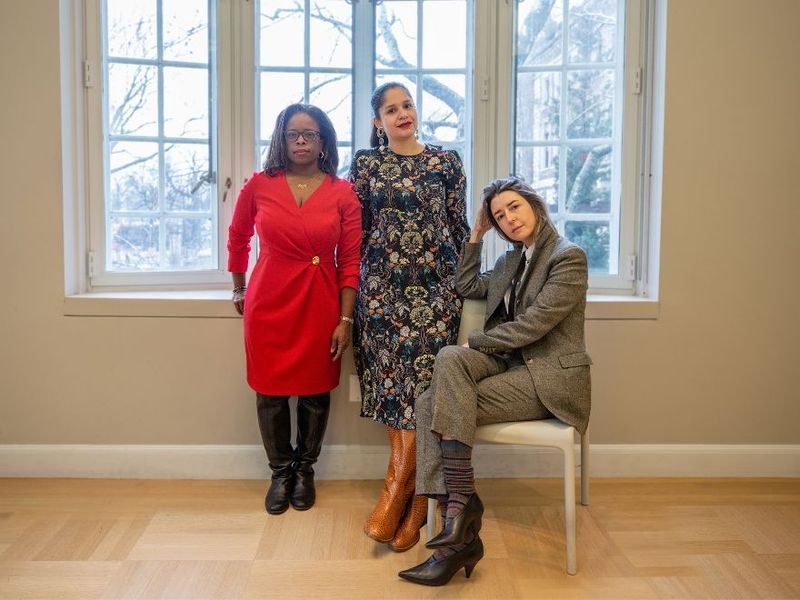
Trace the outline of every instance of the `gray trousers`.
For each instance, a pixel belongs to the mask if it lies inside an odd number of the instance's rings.
[[[454,439],[473,447],[476,426],[494,423],[549,418],[553,415],[546,409],[537,396],[531,376],[521,358],[506,359],[461,346],[446,346],[437,353],[431,385],[416,401],[415,410],[417,425],[417,458],[416,495],[440,495],[446,493],[442,468],[441,437]]]

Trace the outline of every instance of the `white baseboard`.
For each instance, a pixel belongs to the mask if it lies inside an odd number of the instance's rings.
[[[0,445],[0,477],[66,477],[154,479],[263,479],[268,474],[263,448],[252,445]],[[604,445],[592,444],[590,472],[593,477],[800,477],[800,445]],[[477,477],[556,477],[562,475],[563,463],[557,450],[520,446],[487,444],[476,446],[473,458]],[[388,459],[388,448],[383,446],[326,445],[316,469],[319,479],[383,479]]]

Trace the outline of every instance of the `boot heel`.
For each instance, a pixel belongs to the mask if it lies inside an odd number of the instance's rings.
[[[465,574],[466,578],[470,578],[471,575],[477,563],[473,563],[471,564],[465,565]]]

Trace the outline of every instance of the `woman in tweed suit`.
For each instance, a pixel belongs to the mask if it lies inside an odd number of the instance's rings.
[[[549,219],[546,204],[529,185],[515,178],[493,180],[483,191],[483,203],[468,241],[464,243],[457,270],[457,291],[466,298],[487,300],[484,329],[471,332],[464,346],[447,346],[437,354],[431,387],[417,400],[417,494],[439,498],[445,524],[441,533],[425,544],[436,551],[426,562],[398,574],[404,579],[426,585],[443,585],[463,566],[468,578],[484,551],[479,535],[483,506],[474,488],[471,453],[476,426],[492,423],[556,417],[583,433],[587,428],[590,409],[590,358],[585,350],[584,321],[588,275],[586,255],[582,249],[561,237]],[[499,258],[493,270],[479,273],[482,238],[493,226],[505,240],[514,244],[514,248]]]

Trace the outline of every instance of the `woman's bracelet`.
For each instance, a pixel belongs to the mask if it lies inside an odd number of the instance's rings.
[[[244,294],[246,292],[247,286],[237,286],[232,290],[232,294],[234,301],[236,297],[236,296],[240,294]]]
[[[353,325],[355,320],[351,317],[340,315],[339,320],[347,323],[351,325]]]

